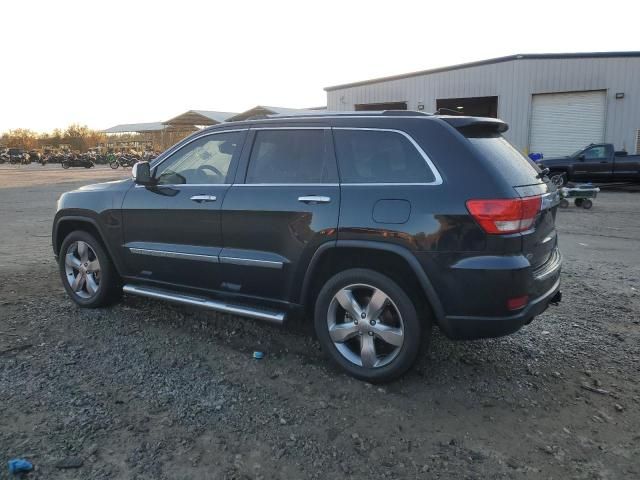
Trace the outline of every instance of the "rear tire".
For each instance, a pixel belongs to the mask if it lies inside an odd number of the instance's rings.
[[[75,303],[86,308],[95,308],[104,306],[113,302],[120,294],[118,275],[110,259],[102,245],[94,236],[85,231],[77,230],[69,234],[62,243],[59,253],[59,269],[63,285],[68,294]]]
[[[373,270],[356,268],[338,273],[328,280],[318,294],[315,307],[314,323],[317,336],[326,355],[342,369],[355,378],[373,383],[387,382],[398,378],[413,366],[423,344],[427,344],[431,329],[430,318],[423,321],[418,317],[416,306],[402,288],[390,278]]]
[[[115,160],[109,163],[110,168],[115,169],[117,169],[119,167],[119,163]]]
[[[576,198],[574,201],[575,206],[577,207],[581,207],[583,204],[583,200],[585,199],[580,198]]]
[[[569,205],[569,201],[566,199],[561,199],[559,205],[560,208],[567,208]]]
[[[584,199],[584,200],[582,203],[582,207],[585,209],[591,209],[593,202],[589,199]]]

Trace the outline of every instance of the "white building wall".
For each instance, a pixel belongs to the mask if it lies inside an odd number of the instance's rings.
[[[605,141],[613,143],[616,149],[626,149],[630,152],[634,152],[637,131],[640,127],[640,57],[604,57],[599,58],[542,59],[522,59],[420,75],[327,91],[327,109],[336,111],[353,110],[355,104],[406,101],[409,109],[416,110],[419,103],[423,103],[427,112],[435,111],[437,99],[486,96],[498,96],[498,116],[509,124],[510,129],[505,136],[522,151],[528,151],[532,94],[592,90],[607,90],[607,105]],[[614,98],[617,92],[625,93],[623,99]]]

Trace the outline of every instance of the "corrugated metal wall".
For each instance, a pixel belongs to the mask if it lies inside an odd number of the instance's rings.
[[[616,149],[626,148],[630,153],[635,149],[636,133],[640,126],[640,57],[614,57],[610,58],[540,59],[523,59],[440,72],[328,91],[327,96],[327,109],[336,111],[353,110],[355,104],[406,101],[409,109],[417,109],[418,103],[424,103],[426,112],[435,111],[436,99],[484,96],[498,96],[498,116],[510,125],[509,140],[522,151],[528,151],[532,95],[538,93],[602,90],[607,90],[607,108],[605,134],[605,141],[613,143]],[[626,94],[622,100],[614,98],[617,91]]]

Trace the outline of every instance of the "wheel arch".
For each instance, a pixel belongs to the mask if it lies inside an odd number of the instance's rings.
[[[72,232],[78,230],[85,231],[93,235],[99,241],[106,251],[114,265],[119,275],[121,271],[116,258],[113,253],[98,223],[95,219],[88,217],[73,215],[64,215],[59,217],[55,221],[52,233],[52,244],[54,253],[56,257],[60,254],[60,248],[65,238]]]
[[[364,252],[364,259],[372,259],[372,254],[377,258],[383,257],[402,261],[398,264],[398,273],[405,269],[412,274],[413,279],[402,278],[386,271],[379,272],[388,275],[402,285],[406,286],[414,281],[421,294],[431,310],[437,323],[445,317],[442,305],[433,286],[426,273],[414,255],[406,248],[395,244],[365,240],[338,240],[323,244],[315,252],[306,271],[299,296],[300,302],[307,309],[312,309],[314,302],[313,295],[329,276],[349,268],[373,268],[369,265],[361,262],[349,255],[345,256],[350,259],[346,264],[336,265],[330,265],[336,254],[340,257],[341,252],[349,253],[355,251]]]

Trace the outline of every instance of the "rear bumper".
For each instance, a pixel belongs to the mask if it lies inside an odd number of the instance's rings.
[[[516,331],[532,321],[534,317],[542,313],[548,308],[549,304],[559,302],[561,297],[560,290],[560,279],[558,278],[550,289],[540,296],[531,301],[524,309],[517,313],[509,316],[496,317],[476,316],[447,316],[440,321],[440,327],[449,338],[456,339],[472,339],[496,337],[507,335]]]

